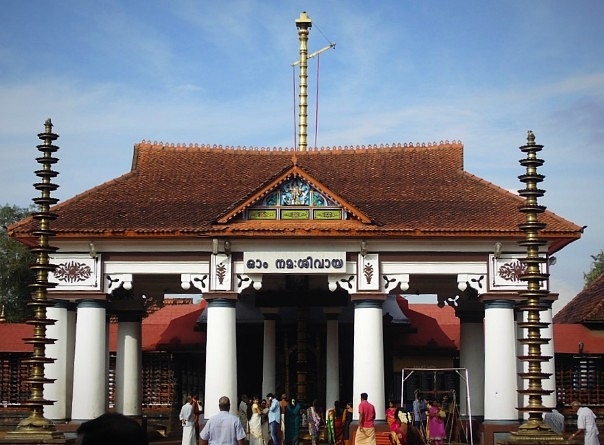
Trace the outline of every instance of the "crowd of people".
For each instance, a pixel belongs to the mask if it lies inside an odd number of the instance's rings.
[[[198,439],[202,445],[299,445],[301,428],[307,428],[312,445],[318,445],[320,432],[325,430],[327,443],[335,445],[350,445],[350,428],[353,416],[352,402],[342,406],[338,400],[324,415],[316,400],[304,408],[294,397],[288,399],[284,393],[279,400],[270,392],[262,401],[256,396],[249,398],[243,393],[238,406],[238,415],[231,414],[231,401],[225,395],[218,400],[219,413],[208,419],[200,431],[200,415],[204,410],[197,396],[188,397],[181,409],[179,417],[182,425],[182,445],[198,445]],[[452,407],[447,397],[443,397],[440,401],[433,399],[424,400],[417,391],[410,412],[391,401],[385,411],[391,445],[442,445],[445,440],[445,426]],[[147,433],[137,421],[117,413],[108,413],[81,424],[77,431],[76,443],[80,445],[93,445],[110,443],[114,445],[148,445]],[[544,423],[553,431],[571,441],[582,436],[584,445],[600,445],[595,412],[574,400],[570,408],[577,415],[577,430],[569,435],[565,436],[565,418],[562,412],[564,406],[560,404],[544,416]],[[358,409],[358,422],[353,445],[376,445],[375,419],[376,415],[375,407],[368,400],[368,394],[362,392]]]
[[[201,437],[201,444],[205,445],[204,440],[210,445],[299,445],[301,435],[315,445],[322,441],[337,445],[350,445],[350,427],[353,416],[352,401],[343,406],[337,400],[333,407],[325,412],[316,399],[307,404],[302,404],[294,397],[289,398],[284,393],[279,399],[272,393],[268,393],[265,399],[260,399],[256,394],[250,397],[246,394],[241,394],[237,408],[237,415],[233,416],[242,429],[235,428],[232,437],[235,441],[227,443],[214,441],[211,432],[216,421],[209,419],[197,437]],[[193,398],[189,398],[180,411],[183,430],[182,445],[194,445],[195,435],[190,433],[194,430],[195,423]],[[364,427],[360,430],[366,433],[373,429],[374,413],[371,417],[364,410],[362,416]],[[221,397],[220,416],[224,418],[223,409],[225,402]],[[368,403],[365,394],[361,404],[360,409]],[[239,444],[239,435],[243,435],[243,442]]]

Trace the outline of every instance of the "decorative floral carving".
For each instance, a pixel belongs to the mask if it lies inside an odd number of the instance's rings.
[[[227,270],[227,269],[225,265],[221,263],[217,265],[216,270],[216,275],[218,279],[219,284],[223,285]]]
[[[70,283],[80,282],[85,281],[91,277],[93,273],[92,269],[88,265],[74,261],[70,261],[58,265],[54,272],[55,278],[59,281]]]
[[[498,272],[500,277],[505,280],[515,282],[521,282],[520,277],[525,274],[527,266],[523,263],[518,260],[506,263],[499,268]]]
[[[363,273],[368,284],[371,284],[374,271],[374,269],[372,263],[366,263],[363,269]]]

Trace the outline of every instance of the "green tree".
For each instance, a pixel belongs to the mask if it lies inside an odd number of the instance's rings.
[[[8,236],[6,226],[23,219],[35,211],[35,207],[25,208],[6,204],[0,208],[0,223],[2,227],[0,234],[0,302],[6,318],[10,322],[22,321],[29,317],[31,311],[27,304],[32,296],[29,286],[34,281],[34,275],[28,266],[36,260],[28,247]]]
[[[604,250],[601,250],[597,255],[591,255],[592,260],[593,260],[590,271],[588,273],[584,273],[584,281],[586,287],[593,281],[599,277],[604,271]]]

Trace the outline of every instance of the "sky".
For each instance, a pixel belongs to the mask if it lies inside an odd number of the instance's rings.
[[[337,45],[309,62],[309,146],[323,146],[460,141],[464,144],[464,170],[513,192],[523,187],[517,176],[525,172],[518,162],[524,156],[517,147],[526,143],[527,130],[532,130],[542,151],[545,196],[539,202],[558,215],[586,228],[583,237],[556,254],[557,264],[551,268],[550,290],[560,294],[554,313],[581,290],[594,256],[604,248],[604,213],[602,209],[604,147],[604,3],[600,0],[508,0],[504,1],[464,0],[381,0],[375,3],[364,0],[226,0],[221,2],[196,0],[65,0],[54,2],[38,0],[3,0],[0,21],[0,203],[27,207],[39,193],[34,188],[38,138],[46,118],[52,118],[55,133],[59,133],[55,183],[61,186],[52,196],[62,201],[130,171],[134,145],[142,140],[231,146],[292,147],[295,139],[293,62],[300,56],[295,19],[305,10],[313,22],[308,45],[310,53],[333,43]]]

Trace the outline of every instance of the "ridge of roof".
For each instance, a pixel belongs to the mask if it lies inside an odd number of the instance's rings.
[[[258,152],[264,153],[268,152],[309,153],[327,153],[354,152],[358,151],[363,152],[375,150],[384,151],[406,149],[451,147],[463,147],[462,141],[456,140],[445,140],[429,142],[413,142],[385,144],[371,144],[335,146],[308,147],[304,152],[300,152],[297,148],[288,147],[248,146],[235,146],[218,144],[180,143],[171,143],[159,141],[149,141],[144,139],[140,142],[135,144],[135,148],[164,149],[162,150],[172,149],[176,150],[181,149],[187,150],[191,149],[208,151],[212,150],[238,152],[248,154]]]

